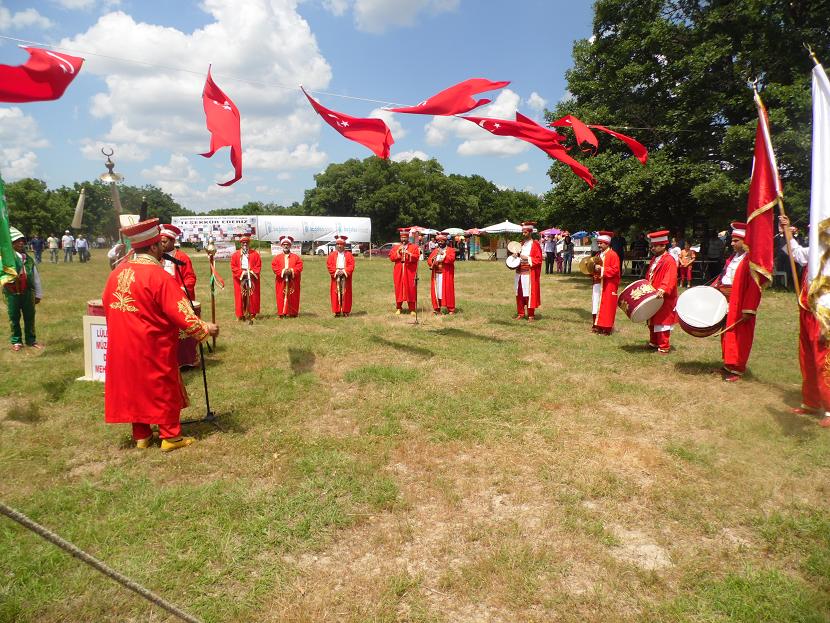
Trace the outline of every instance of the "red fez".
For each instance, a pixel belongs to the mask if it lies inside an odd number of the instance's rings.
[[[240,244],[243,243],[250,243],[250,237],[246,235],[244,236],[242,236],[239,240]]]
[[[335,242],[341,242],[345,243],[347,241],[348,237],[345,235],[336,235],[335,238]]]
[[[286,235],[280,235],[279,240],[280,244],[283,244],[287,242],[290,244],[293,244],[294,240],[292,236]]]
[[[161,238],[161,231],[158,218],[155,218],[139,222],[133,225],[120,228],[121,233],[128,238],[132,247],[136,249],[146,247],[158,242]]]
[[[614,232],[605,230],[596,232],[598,233],[597,240],[603,242],[610,243],[611,238],[614,236]]]
[[[747,224],[742,222],[731,222],[732,233],[730,237],[739,239],[744,240],[746,236]]]
[[[182,232],[179,228],[171,224],[161,224],[161,235],[168,238],[177,239],[181,236]]]
[[[528,230],[533,231],[534,227],[537,223],[534,221],[523,221],[521,224],[523,230]]]
[[[668,240],[669,230],[662,230],[658,231],[652,232],[648,234],[651,244],[665,245],[668,244]]]

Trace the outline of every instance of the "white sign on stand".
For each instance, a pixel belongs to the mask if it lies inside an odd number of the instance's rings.
[[[102,316],[94,316],[84,315],[83,319],[84,341],[84,363],[85,375],[77,380],[96,381],[104,382],[105,378],[107,347],[108,342],[106,318]]]

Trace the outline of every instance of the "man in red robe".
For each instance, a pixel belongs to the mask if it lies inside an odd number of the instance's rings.
[[[522,248],[519,255],[520,263],[515,270],[515,290],[517,309],[517,314],[513,319],[524,319],[526,316],[528,321],[535,321],[535,309],[541,306],[540,282],[541,278],[541,268],[543,261],[543,255],[540,243],[532,238],[535,222],[526,221],[522,224]]]
[[[408,305],[408,312],[414,316],[417,303],[417,285],[416,281],[420,251],[418,245],[410,242],[409,237],[410,233],[408,228],[399,228],[400,238],[400,243],[394,246],[390,252],[389,259],[394,263],[393,276],[397,315],[402,314],[402,305],[405,300]]]
[[[161,224],[161,230],[162,240],[161,240],[162,252],[185,264],[178,266],[173,262],[165,258],[162,259],[162,266],[179,284],[182,290],[186,292],[191,300],[195,300],[195,295],[196,275],[190,258],[187,254],[175,249],[175,243],[181,234],[181,230],[171,224]]]
[[[653,257],[647,271],[647,278],[649,282],[657,291],[657,297],[663,299],[661,307],[648,322],[650,333],[648,348],[656,349],[659,354],[668,354],[670,350],[670,335],[676,320],[676,314],[675,309],[678,296],[677,283],[678,268],[677,263],[673,256],[667,252],[669,230],[662,230],[648,234],[651,252]]]
[[[819,416],[819,426],[830,428],[830,368],[828,340],[830,312],[830,298],[826,294],[817,296],[811,304],[809,270],[809,248],[801,247],[796,240],[790,239],[790,247],[794,261],[803,267],[799,315],[799,358],[802,377],[802,398],[800,406],[792,409],[795,414]],[[830,265],[824,265],[824,272],[817,275],[814,279],[828,279],[830,270]],[[781,216],[780,221],[780,229],[790,226],[789,217]],[[826,230],[818,233],[826,236]]]
[[[275,284],[277,311],[279,318],[289,317],[294,318],[298,316],[300,304],[301,280],[301,275],[303,268],[303,263],[300,256],[291,252],[291,248],[294,241],[293,237],[283,234],[279,239],[282,252],[273,257],[271,266],[276,278]]]
[[[440,315],[442,307],[446,307],[449,315],[455,314],[454,267],[456,256],[455,249],[447,246],[447,235],[442,233],[436,236],[437,246],[427,259],[427,264],[431,271],[431,297],[434,315]]]
[[[158,425],[162,451],[170,451],[193,444],[193,438],[181,436],[180,410],[187,405],[187,397],[179,371],[177,354],[180,331],[201,341],[218,334],[218,326],[201,321],[193,312],[184,294],[177,283],[161,266],[161,232],[157,218],[123,228],[121,232],[129,239],[135,255],[122,263],[110,273],[102,297],[107,323],[108,340],[105,385],[105,422],[110,423],[131,423],[133,436],[137,448],[149,448],[153,439],[151,424]]]
[[[739,222],[732,222],[731,244],[734,252],[727,260],[724,269],[712,285],[717,288],[727,297],[729,303],[726,321],[727,330],[721,335],[721,340],[723,363],[723,380],[729,382],[739,381],[746,370],[746,365],[752,348],[757,311],[761,298],[761,289],[751,276],[748,255],[748,248],[745,242],[747,224]]]
[[[337,235],[335,239],[335,250],[327,255],[327,268],[331,277],[330,294],[332,311],[336,317],[348,317],[352,307],[352,279],[355,266],[355,260],[351,251],[347,251],[345,247],[348,237],[344,235]]]
[[[597,238],[602,264],[595,266],[595,270],[600,276],[600,305],[592,328],[593,332],[604,335],[610,335],[613,330],[617,307],[618,291],[621,275],[619,255],[609,246],[614,233],[610,231],[600,231]]]
[[[262,263],[260,254],[255,249],[249,249],[250,238],[246,236],[239,239],[240,247],[231,257],[231,268],[234,286],[235,308],[235,314],[238,320],[242,321],[246,319],[253,320],[260,311],[260,276]]]

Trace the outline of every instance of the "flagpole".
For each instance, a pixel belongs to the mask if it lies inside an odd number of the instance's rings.
[[[787,217],[784,206],[783,199],[783,194],[778,173],[777,165],[772,147],[768,124],[767,123],[767,115],[765,107],[757,90],[757,82],[752,82],[755,103],[757,108],[766,146],[766,151],[770,160],[770,164],[775,177],[776,191],[776,203],[779,209],[780,216]],[[789,227],[784,227],[784,234],[786,242],[787,253],[789,260],[797,301],[800,308],[801,306],[801,287],[795,262],[791,247],[792,235]]]

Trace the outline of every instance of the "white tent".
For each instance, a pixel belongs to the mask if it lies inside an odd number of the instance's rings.
[[[465,233],[463,229],[454,227],[453,227],[445,229],[441,231],[446,234],[452,235],[461,235]]]
[[[480,232],[487,234],[522,233],[522,226],[505,220],[504,222],[492,225],[481,229]]]

